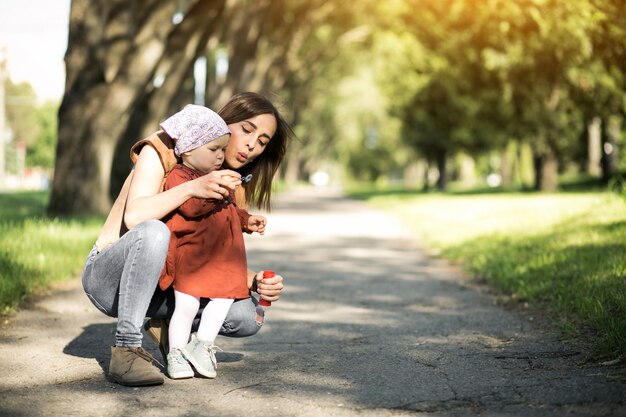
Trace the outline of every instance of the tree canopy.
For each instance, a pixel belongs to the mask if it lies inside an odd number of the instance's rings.
[[[314,170],[340,166],[345,177],[371,181],[403,175],[403,170],[419,160],[438,171],[438,187],[445,188],[455,158],[461,154],[477,159],[496,153],[502,156],[502,167],[512,143],[533,153],[536,189],[553,190],[557,185],[557,175],[571,165],[583,166],[590,153],[587,131],[601,124],[601,166],[605,180],[622,169],[620,155],[622,121],[626,114],[626,0],[409,0],[344,2],[315,0],[234,1],[180,0],[99,1],[72,0],[69,42],[66,58],[67,78],[65,95],[59,111],[59,134],[50,210],[54,213],[106,212],[130,166],[127,155],[131,144],[156,128],[159,122],[182,106],[197,99],[198,80],[193,67],[206,64],[204,103],[218,109],[232,94],[248,90],[259,91],[278,102],[298,133],[299,141],[291,147],[281,174],[290,179],[306,178]],[[228,71],[216,70],[227,61]]]

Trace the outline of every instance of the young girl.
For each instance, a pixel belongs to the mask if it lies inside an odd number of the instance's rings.
[[[189,361],[199,374],[212,378],[216,377],[215,340],[234,299],[249,298],[246,256],[242,231],[264,233],[266,219],[262,216],[252,215],[235,205],[234,193],[230,193],[226,198],[220,200],[214,199],[190,198],[163,219],[171,232],[169,250],[159,284],[163,291],[173,284],[175,297],[175,308],[169,327],[169,352],[167,356],[168,373],[172,379],[193,377],[194,373]],[[221,117],[205,106],[189,105],[161,124],[161,128],[171,137],[177,138],[174,149],[176,156],[182,158],[182,163],[175,166],[166,178],[164,190],[170,189],[221,168],[230,134],[229,128]],[[198,331],[189,340],[192,324],[200,305],[200,298],[210,299],[202,313]]]

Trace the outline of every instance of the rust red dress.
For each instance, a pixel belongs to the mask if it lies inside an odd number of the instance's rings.
[[[247,232],[249,213],[237,207],[233,192],[226,200],[191,198],[163,219],[171,232],[169,251],[159,282],[160,289],[166,290],[172,284],[176,290],[194,296],[208,298],[233,298],[237,299],[250,297],[247,285],[247,263],[244,240],[242,232]],[[197,178],[203,174],[179,163],[174,167],[165,180],[164,191],[185,182]]]

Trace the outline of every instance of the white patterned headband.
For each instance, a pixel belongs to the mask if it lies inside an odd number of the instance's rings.
[[[230,134],[228,127],[223,119],[215,112],[203,106],[190,104],[165,120],[160,126],[175,142],[175,154],[179,157],[182,153],[190,151],[206,144],[226,134]]]

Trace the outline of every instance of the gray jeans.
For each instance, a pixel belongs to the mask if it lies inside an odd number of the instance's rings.
[[[88,255],[82,277],[84,291],[90,300],[100,311],[109,316],[118,318],[115,339],[116,346],[139,347],[142,342],[142,334],[141,330],[145,317],[162,318],[170,317],[174,309],[174,298],[172,290],[162,291],[158,287],[158,282],[167,254],[169,243],[169,229],[159,220],[149,220],[138,225],[124,234],[120,239],[100,252],[94,247]],[[219,334],[234,337],[244,337],[256,334],[262,325],[256,320],[257,310],[262,315],[262,308],[257,306],[257,298],[251,297],[246,299],[236,300],[231,307]],[[207,300],[203,300],[198,318]]]

